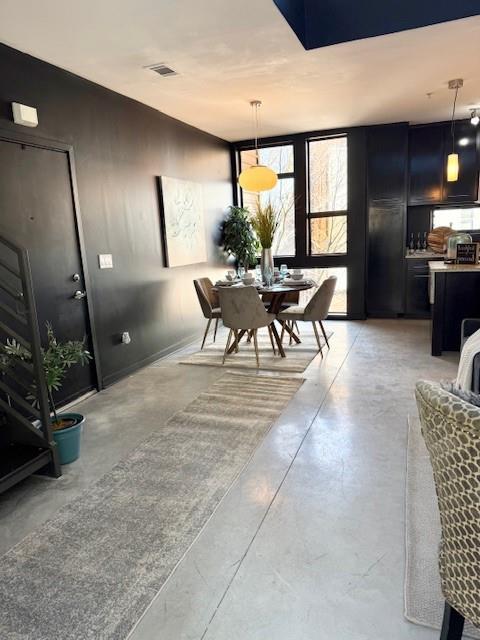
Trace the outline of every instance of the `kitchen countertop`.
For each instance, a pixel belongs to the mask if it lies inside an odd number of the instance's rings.
[[[480,264],[446,264],[442,261],[429,261],[428,265],[431,272],[475,272],[480,271]]]
[[[430,281],[429,286],[429,300],[430,304],[434,304],[435,296],[435,273],[448,273],[471,272],[480,272],[480,264],[446,264],[442,261],[429,261],[428,263],[430,275],[434,276],[429,278]]]
[[[405,258],[408,259],[443,259],[443,254],[436,253],[431,251],[415,251],[412,253],[406,253]]]

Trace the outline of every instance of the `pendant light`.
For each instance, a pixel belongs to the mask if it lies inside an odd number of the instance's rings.
[[[262,103],[258,99],[250,102],[252,109],[254,132],[256,164],[247,168],[240,173],[238,180],[239,185],[246,191],[253,192],[258,192],[270,190],[277,184],[277,175],[273,170],[266,166],[258,163],[259,158],[258,153],[258,110]]]
[[[452,144],[452,152],[448,155],[447,162],[447,182],[454,182],[458,180],[459,170],[459,160],[458,155],[455,151],[455,113],[458,91],[463,85],[463,79],[460,78],[449,81],[448,85],[449,89],[455,90],[455,95],[453,105],[451,126]]]
[[[478,111],[475,107],[475,109],[471,109],[471,117],[470,121],[473,126],[478,126],[478,125],[480,122],[480,118],[477,112]]]

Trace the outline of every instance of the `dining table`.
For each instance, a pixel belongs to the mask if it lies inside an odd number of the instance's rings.
[[[234,285],[227,284],[223,286],[255,286],[259,295],[268,294],[268,303],[267,312],[276,316],[280,313],[286,297],[288,293],[305,291],[314,287],[315,283],[311,281],[308,281],[297,284],[276,283],[269,287],[263,284],[259,285],[245,285],[241,283]],[[302,343],[299,337],[295,332],[293,328],[286,322],[280,322],[276,317],[270,326],[281,358],[285,358],[286,354],[282,344],[282,340],[275,324],[276,321],[284,331],[289,334],[290,338],[297,344]],[[234,340],[232,345],[228,351],[229,355],[237,349],[237,341]],[[244,335],[248,334],[248,330],[240,330],[238,334],[238,343]],[[214,287],[214,291],[223,285],[218,284]]]

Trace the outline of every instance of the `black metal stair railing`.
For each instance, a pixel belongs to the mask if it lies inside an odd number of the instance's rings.
[[[8,339],[17,341],[30,355],[29,362],[17,359],[15,367],[4,367],[0,376],[0,413],[3,419],[0,425],[0,493],[32,473],[44,468],[56,478],[61,475],[55,443],[51,434],[50,413],[45,376],[42,364],[41,344],[28,251],[0,235],[0,339],[4,345]],[[34,407],[28,397],[34,384],[38,405]]]

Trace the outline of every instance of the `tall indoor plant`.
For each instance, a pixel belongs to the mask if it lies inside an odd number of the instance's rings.
[[[247,269],[256,264],[257,259],[256,257],[257,243],[250,219],[250,214],[247,208],[235,206],[230,206],[228,217],[223,221],[222,236],[222,243],[224,251],[230,256],[234,256],[237,269],[241,265]]]
[[[252,218],[252,225],[262,248],[261,261],[262,276],[265,280],[265,272],[268,268],[273,275],[273,268],[274,268],[272,247],[275,234],[279,224],[279,216],[270,202],[264,206],[258,203],[255,215]]]
[[[53,436],[56,442],[61,464],[66,464],[78,458],[80,449],[80,438],[85,419],[83,415],[76,413],[58,413],[53,393],[61,388],[68,370],[76,364],[85,365],[93,358],[90,353],[85,347],[85,340],[60,342],[56,338],[51,324],[47,322],[47,347],[41,349],[43,369],[44,369],[50,409],[53,414],[51,421]],[[9,339],[5,344],[0,346],[0,369],[7,373],[16,367],[18,361],[31,363],[32,357],[31,352],[13,339]],[[34,382],[27,397],[34,405],[38,405],[37,389]]]

